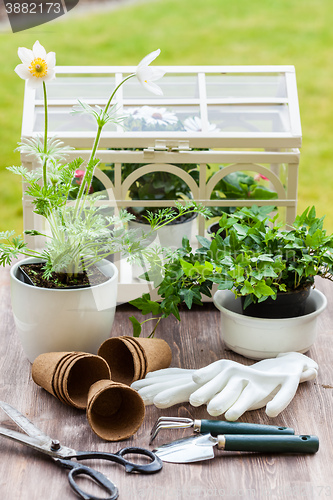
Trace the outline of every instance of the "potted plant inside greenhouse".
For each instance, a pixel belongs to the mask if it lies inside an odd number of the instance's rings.
[[[214,303],[221,312],[221,322],[222,336],[228,348],[253,359],[259,359],[276,356],[280,352],[296,351],[305,352],[311,347],[315,338],[317,317],[325,309],[327,302],[325,296],[314,288],[315,276],[333,280],[333,235],[328,235],[323,227],[323,218],[316,217],[315,207],[309,208],[296,218],[292,226],[285,230],[277,220],[278,214],[272,217],[267,213],[275,207],[254,207],[240,209],[232,214],[223,214],[220,220],[220,229],[212,241],[198,236],[201,248],[193,251],[187,240],[165,266],[165,276],[158,289],[162,302],[152,302],[148,293],[131,303],[146,313],[151,311],[158,320],[171,314],[180,319],[178,306],[184,302],[189,309],[194,304],[202,304],[202,294],[211,296],[213,284],[219,289],[214,293]],[[142,324],[133,316],[132,322],[138,335]],[[226,237],[219,236],[224,230]],[[294,295],[296,303],[292,302]]]
[[[105,258],[109,255],[120,251],[130,256],[140,254],[144,247],[144,238],[139,239],[136,232],[128,230],[126,224],[133,216],[125,211],[107,216],[97,203],[104,197],[100,193],[89,195],[90,188],[96,166],[99,162],[96,153],[103,127],[108,123],[119,121],[113,101],[115,93],[127,81],[136,76],[140,83],[154,93],[161,91],[154,81],[162,77],[161,70],[148,66],[160,53],[155,51],[144,58],[138,66],[136,72],[125,77],[112,91],[104,109],[93,107],[81,102],[74,111],[91,115],[97,122],[97,132],[87,164],[79,157],[67,164],[65,160],[68,149],[57,139],[48,137],[47,83],[55,77],[55,52],[47,53],[42,45],[37,41],[31,50],[19,47],[18,54],[22,62],[14,69],[30,88],[42,86],[44,98],[45,135],[20,142],[19,150],[39,160],[40,168],[32,171],[22,166],[9,168],[12,172],[21,176],[26,186],[26,193],[33,199],[34,212],[45,220],[48,230],[43,234],[35,229],[27,230],[26,234],[45,238],[46,244],[41,250],[29,248],[21,236],[15,236],[13,231],[1,232],[0,261],[2,265],[10,264],[15,257],[24,256],[29,258],[13,264],[10,272],[12,305],[16,327],[25,353],[31,362],[41,353],[55,351],[82,351],[96,353],[102,341],[109,336],[113,322],[117,300],[117,267]],[[206,209],[191,203],[177,206],[177,210],[169,208],[157,218],[148,216],[152,232],[180,216],[195,212],[207,213]],[[74,198],[73,180],[77,171],[83,169],[84,175]]]
[[[216,200],[226,199],[231,200],[269,200],[277,198],[277,193],[267,186],[268,178],[259,173],[252,175],[250,173],[239,171],[226,174],[215,186],[211,199]],[[214,222],[210,223],[207,229],[208,234],[212,236],[220,229],[219,220],[223,213],[233,213],[238,207],[211,207],[212,218]],[[218,167],[222,169],[223,165]]]

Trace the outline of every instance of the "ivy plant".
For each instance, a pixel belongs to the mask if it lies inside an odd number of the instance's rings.
[[[282,293],[313,285],[315,276],[333,280],[333,235],[329,235],[323,227],[324,217],[318,218],[314,207],[306,209],[301,215],[297,216],[291,227],[284,229],[278,220],[278,215],[270,216],[271,207],[261,208],[255,206],[240,209],[231,214],[223,214],[219,222],[220,228],[213,240],[196,236],[201,246],[197,250],[193,250],[186,239],[183,240],[183,246],[175,252],[165,264],[162,270],[164,277],[157,288],[162,302],[152,302],[148,293],[131,303],[144,313],[153,312],[162,318],[172,314],[179,320],[179,305],[183,303],[191,310],[192,304],[201,304],[202,294],[210,296],[213,284],[217,285],[218,289],[233,291],[236,297],[245,296],[244,308],[253,302],[261,302],[270,297],[275,300],[278,292]]]

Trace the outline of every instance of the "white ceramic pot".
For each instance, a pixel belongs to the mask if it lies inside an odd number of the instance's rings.
[[[109,337],[114,320],[117,298],[118,270],[114,264],[106,260],[102,260],[98,265],[99,269],[110,279],[104,283],[87,288],[71,289],[48,289],[25,284],[17,277],[19,265],[39,261],[38,259],[30,258],[16,263],[10,270],[12,308],[17,331],[25,353],[31,363],[40,353],[63,351],[80,351],[96,354],[100,345]]]
[[[197,214],[195,214],[187,221],[175,224],[169,224],[153,233],[147,243],[147,247],[150,245],[156,245],[165,248],[178,248],[182,246],[182,240],[185,235],[191,242],[191,238],[193,227]],[[141,222],[133,221],[129,221],[129,229],[137,230],[139,236],[143,236],[150,231],[150,226]],[[145,272],[149,271],[149,266],[143,262],[143,265],[135,264],[132,265],[132,276],[137,279]]]
[[[153,233],[151,239],[148,243],[149,244],[153,242],[158,244],[163,247],[172,247],[177,248],[181,247],[183,237],[186,236],[190,241],[191,239],[193,224],[198,214],[194,214],[191,218],[183,222],[173,224],[169,224],[157,230],[156,233]],[[150,231],[150,226],[141,222],[135,221],[129,221],[129,228],[137,230],[139,235],[141,234],[144,235]]]
[[[313,288],[306,302],[306,311],[303,316],[279,319],[267,319],[251,317],[242,314],[240,299],[235,299],[235,295],[229,290],[224,291],[220,290],[214,294],[214,304],[221,312],[221,335],[227,347],[232,350],[248,358],[256,360],[275,357],[281,352],[297,352],[304,353],[308,351],[313,344],[316,336],[316,324],[318,315],[327,307],[327,298],[319,291]]]

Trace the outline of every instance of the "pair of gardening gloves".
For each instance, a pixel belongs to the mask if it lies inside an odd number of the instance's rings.
[[[187,402],[196,407],[207,403],[207,412],[214,417],[225,413],[225,420],[235,421],[248,410],[254,410],[266,406],[266,414],[270,417],[275,417],[288,406],[296,393],[299,383],[315,379],[318,371],[318,364],[303,354],[292,352],[279,354],[276,358],[262,360],[250,366],[246,366],[230,360],[223,359],[197,370],[174,368],[168,368],[148,373],[146,377],[133,383],[131,387],[138,391],[146,405],[154,404],[157,408],[166,408],[181,403]]]

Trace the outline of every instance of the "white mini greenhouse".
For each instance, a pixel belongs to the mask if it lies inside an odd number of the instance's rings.
[[[107,192],[107,199],[101,203],[112,207],[136,209],[173,206],[174,202],[171,196],[150,196],[151,190],[139,191],[139,181],[145,176],[147,187],[150,183],[148,175],[154,175],[163,185],[163,174],[173,175],[181,184],[178,194],[181,199],[190,198],[214,208],[216,216],[219,209],[254,205],[275,205],[287,223],[291,223],[296,215],[298,170],[301,141],[301,130],[295,72],[294,66],[173,66],[162,68],[167,72],[159,82],[164,96],[155,96],[145,91],[134,78],[126,82],[116,94],[117,112],[125,118],[121,125],[108,124],[103,131],[97,155],[101,162],[96,172],[96,185]],[[135,71],[135,67],[56,67],[57,78],[48,84],[48,103],[49,133],[77,150],[70,153],[69,159],[79,156],[87,160],[97,130],[92,116],[73,114],[72,109],[78,100],[101,107],[105,105],[112,90],[125,77]],[[44,113],[42,87],[36,91],[25,87],[22,139],[44,134]],[[120,258],[118,264],[120,271],[119,302],[127,301],[147,290],[147,284],[134,277]],[[40,219],[33,211],[31,200],[23,195],[24,229],[42,229]],[[206,223],[200,216],[192,228],[192,235],[204,235]],[[22,164],[31,169],[37,168],[29,156],[22,154]],[[36,237],[25,236],[30,246],[37,246],[42,243]],[[236,173],[243,173],[247,180],[243,177],[237,180]],[[254,181],[247,191],[248,178]],[[229,186],[230,190],[221,188],[221,184]]]

